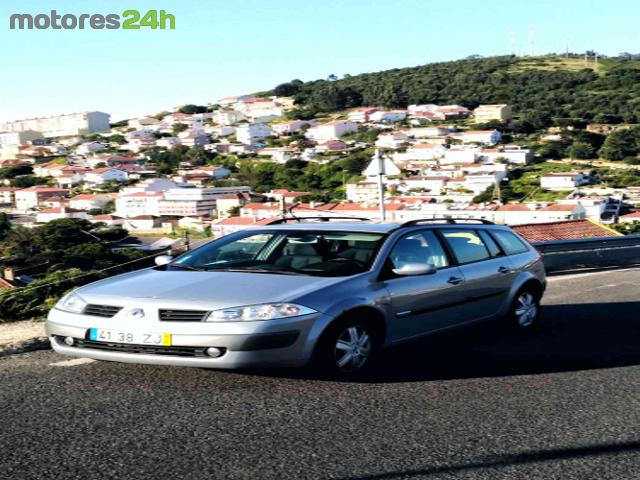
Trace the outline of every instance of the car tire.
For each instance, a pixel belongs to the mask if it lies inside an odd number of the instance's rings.
[[[318,375],[347,380],[360,378],[372,369],[380,353],[382,340],[380,333],[373,323],[362,319],[354,318],[346,318],[329,326],[320,339],[316,348],[313,361],[314,369]]]
[[[510,329],[514,332],[519,333],[527,333],[535,330],[540,326],[541,300],[541,294],[540,290],[532,286],[526,286],[518,291],[511,305],[506,318]]]

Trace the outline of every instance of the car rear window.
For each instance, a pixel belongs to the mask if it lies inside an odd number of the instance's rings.
[[[510,255],[521,253],[525,252],[529,250],[528,246],[519,238],[513,233],[508,231],[500,230],[492,230],[493,235],[506,253]]]
[[[490,258],[489,251],[479,235],[476,231],[467,229],[443,229],[442,234],[453,251],[459,263],[463,264],[475,262]]]

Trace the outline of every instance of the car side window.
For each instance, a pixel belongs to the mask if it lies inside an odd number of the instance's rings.
[[[529,250],[528,246],[519,238],[511,232],[503,230],[493,230],[492,233],[505,252],[509,255],[511,255],[525,252]]]
[[[393,268],[400,268],[407,264],[412,263],[432,264],[439,268],[443,268],[449,266],[449,262],[445,250],[435,234],[432,230],[423,230],[425,231],[412,232],[400,238],[391,251],[389,258]]]
[[[494,239],[486,232],[480,229],[478,232],[488,249],[491,256],[496,257],[503,256],[504,254]]]
[[[460,264],[464,264],[489,259],[490,255],[486,246],[482,239],[476,231],[468,229],[442,229],[441,232],[454,254]]]

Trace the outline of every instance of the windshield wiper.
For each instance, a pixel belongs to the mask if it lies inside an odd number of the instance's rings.
[[[227,267],[229,268],[212,269],[210,270],[217,271],[235,272],[258,273],[273,274],[296,275],[304,275],[305,273],[299,270],[293,269],[270,269],[266,268],[238,267]]]
[[[176,264],[171,264],[173,265],[169,265],[169,268],[174,268],[192,271],[206,271],[205,269],[193,267],[192,266]]]

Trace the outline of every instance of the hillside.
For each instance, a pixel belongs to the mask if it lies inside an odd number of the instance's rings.
[[[640,123],[640,61],[621,57],[600,59],[597,66],[592,57],[586,66],[583,56],[575,56],[567,58],[557,56],[531,57],[502,56],[487,58],[474,58],[344,77],[336,80],[294,81],[278,85],[272,92],[281,95],[294,95],[302,108],[296,114],[305,116],[366,105],[400,108],[415,103],[459,104],[473,109],[477,104],[506,103],[513,105],[517,117],[513,124],[515,130],[534,130],[553,125],[555,118],[578,118],[588,121],[611,123]]]

